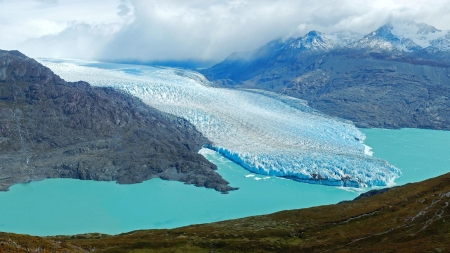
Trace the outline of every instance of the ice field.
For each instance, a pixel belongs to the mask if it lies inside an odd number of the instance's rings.
[[[141,99],[145,103],[160,110],[186,119],[190,122],[212,142],[212,148],[252,172],[264,175],[281,176],[304,182],[338,186],[363,187],[392,185],[395,178],[401,175],[400,170],[379,159],[371,157],[369,148],[362,143],[365,137],[352,123],[324,115],[309,108],[304,101],[272,93],[252,90],[235,90],[211,87],[208,81],[198,72],[169,68],[81,61],[73,60],[54,60],[42,59],[38,61],[67,81],[86,81],[95,86],[107,86],[122,90]]]

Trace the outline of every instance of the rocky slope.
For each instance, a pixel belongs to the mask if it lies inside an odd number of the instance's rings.
[[[0,190],[6,190],[13,184],[48,178],[68,178],[110,181],[121,183],[136,183],[156,177],[169,180],[176,180],[225,192],[234,189],[213,170],[217,168],[197,152],[202,145],[210,142],[185,120],[161,112],[146,105],[136,98],[109,88],[95,88],[84,82],[68,83],[34,60],[29,58],[17,51],[0,51]]]
[[[416,183],[390,189],[381,193],[349,202],[298,210],[284,211],[268,215],[252,217],[215,223],[189,226],[170,230],[142,230],[114,236],[91,234],[73,236],[43,237],[34,237],[23,235],[0,233],[0,248],[5,252],[205,252],[262,252],[396,252],[448,252],[450,239],[450,206],[450,173],[439,177]]]
[[[450,69],[449,32],[439,30],[431,26],[411,22],[396,24],[388,24],[369,34],[358,39],[353,33],[325,34],[315,31],[295,39],[273,41],[253,52],[235,53],[222,62],[201,72],[218,86],[238,88],[253,88],[269,90],[307,100],[312,107],[328,114],[351,120],[359,127],[397,128],[406,127],[442,129],[450,130]]]

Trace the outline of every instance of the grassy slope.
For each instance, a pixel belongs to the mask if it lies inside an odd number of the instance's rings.
[[[0,252],[31,252],[26,250],[40,249],[44,252],[79,252],[87,251],[104,252],[255,252],[450,252],[450,173],[426,181],[395,188],[381,194],[351,202],[305,209],[278,212],[273,214],[192,226],[169,230],[155,230],[137,231],[115,236],[91,234],[68,237],[49,237],[45,238],[11,234],[0,234]]]

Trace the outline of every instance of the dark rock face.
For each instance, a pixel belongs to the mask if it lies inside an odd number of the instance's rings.
[[[352,48],[334,47],[329,42],[328,47],[309,44],[310,50],[306,50],[292,47],[293,39],[285,41],[274,41],[253,52],[232,55],[222,62],[201,72],[218,86],[238,88],[252,88],[268,90],[307,100],[310,106],[330,115],[351,120],[359,127],[398,128],[425,128],[450,130],[450,52],[439,51],[431,52],[429,48],[410,52],[373,48]]]
[[[202,187],[213,188],[224,193],[235,188],[228,186],[228,182],[215,172],[216,167],[197,152],[208,140],[185,120],[163,113],[144,104],[136,98],[109,88],[94,88],[85,82],[67,83],[45,67],[17,51],[0,51],[0,190],[7,190],[12,184],[47,178],[69,178],[106,181],[116,181],[123,184],[136,183],[156,177],[168,180],[176,180]]]

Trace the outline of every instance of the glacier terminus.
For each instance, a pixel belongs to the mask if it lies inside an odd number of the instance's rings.
[[[121,90],[139,98],[145,103],[164,112],[181,117],[189,121],[213,143],[208,148],[215,150],[252,172],[264,175],[283,177],[303,182],[336,186],[359,187],[387,186],[394,184],[394,180],[402,174],[400,170],[384,161],[370,156],[370,149],[362,143],[365,137],[351,122],[328,116],[312,109],[302,100],[263,91],[227,89],[211,87],[208,81],[201,74],[194,71],[170,68],[82,61],[78,60],[60,60],[42,59],[38,61],[48,67],[58,75],[68,81],[86,81],[95,86],[106,86]]]

